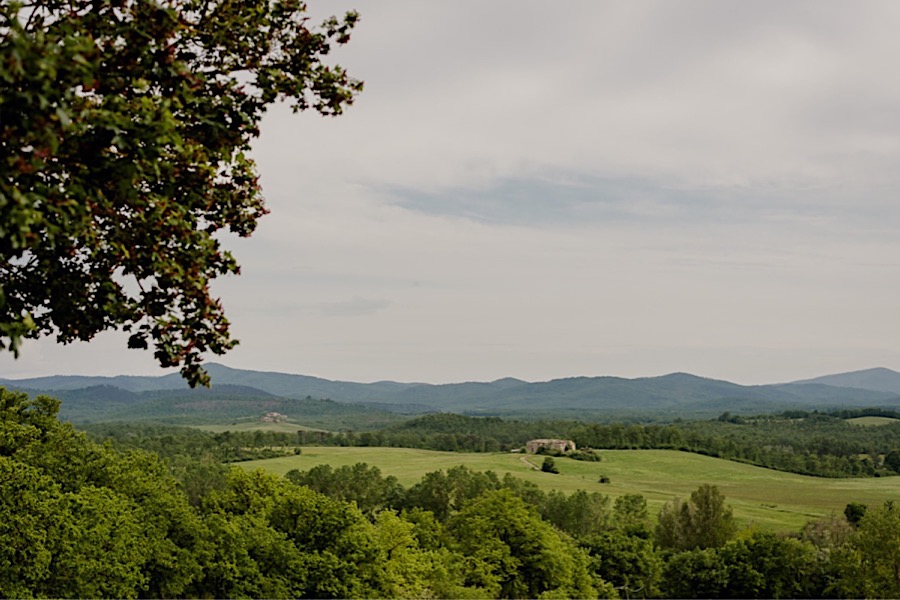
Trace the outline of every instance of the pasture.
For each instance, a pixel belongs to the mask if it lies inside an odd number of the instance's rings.
[[[557,489],[568,493],[580,489],[601,492],[613,498],[630,493],[641,494],[647,499],[651,514],[655,515],[664,503],[674,497],[686,498],[702,483],[717,485],[733,508],[739,524],[768,530],[797,531],[808,521],[841,512],[849,501],[874,505],[900,497],[900,477],[853,479],[828,479],[797,475],[689,453],[666,450],[603,450],[601,462],[583,462],[565,458],[555,458],[560,475],[539,472],[542,456],[513,453],[457,453],[399,448],[363,447],[303,447],[302,455],[238,463],[245,469],[262,469],[282,475],[292,469],[307,470],[319,464],[329,464],[335,467],[363,462],[378,467],[384,475],[393,475],[405,486],[413,485],[427,472],[463,465],[478,471],[491,470],[501,476],[505,473],[533,482],[545,490]],[[610,477],[610,484],[599,484],[600,475]]]
[[[192,426],[196,428],[214,433],[222,433],[228,431],[236,432],[253,431],[271,431],[292,434],[299,430],[312,431],[325,431],[327,430],[308,427],[289,420],[277,422],[263,422],[256,418],[251,419],[239,419],[234,421],[229,424],[206,424]]]
[[[847,420],[848,424],[859,426],[878,426],[896,423],[898,419],[889,417],[875,416],[864,416],[848,419]]]

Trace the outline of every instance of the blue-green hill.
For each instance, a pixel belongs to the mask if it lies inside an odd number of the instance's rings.
[[[412,414],[435,411],[483,415],[530,416],[569,418],[621,418],[625,417],[662,418],[715,416],[722,413],[747,414],[793,409],[802,410],[869,407],[900,408],[900,394],[872,387],[889,387],[886,382],[898,373],[876,370],[868,372],[874,379],[852,374],[829,376],[808,382],[749,386],[682,373],[631,379],[615,377],[575,377],[532,383],[510,378],[489,382],[473,382],[439,385],[383,381],[372,383],[336,381],[302,375],[236,369],[217,364],[209,364],[214,387],[208,390],[190,390],[176,374],[154,377],[117,376],[113,377],[59,376],[17,380],[0,380],[2,386],[34,392],[47,392],[63,399],[62,417],[78,421],[136,418],[201,418],[205,420],[260,413],[291,400],[323,399],[360,405],[359,410]],[[870,386],[866,388],[831,385],[824,381]]]

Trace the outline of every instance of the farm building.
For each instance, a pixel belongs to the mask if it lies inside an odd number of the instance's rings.
[[[553,451],[556,451],[564,453],[576,450],[576,446],[574,442],[570,440],[554,439],[534,439],[536,440],[531,440],[526,443],[526,448],[529,453],[536,453],[542,448]]]

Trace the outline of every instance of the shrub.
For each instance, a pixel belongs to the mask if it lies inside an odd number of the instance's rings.
[[[553,458],[548,456],[544,460],[541,469],[542,472],[557,474],[560,473],[558,469],[555,465]]]
[[[594,462],[600,462],[602,458],[600,454],[591,448],[583,448],[567,454],[568,457],[576,460]]]

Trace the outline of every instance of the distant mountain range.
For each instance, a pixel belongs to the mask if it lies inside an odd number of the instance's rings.
[[[56,376],[16,380],[0,379],[0,386],[59,397],[63,402],[61,416],[76,422],[141,419],[192,419],[206,421],[257,415],[269,410],[301,414],[316,402],[316,410],[347,411],[338,404],[355,404],[354,410],[369,414],[373,422],[388,413],[456,412],[466,414],[526,417],[591,418],[664,418],[714,416],[726,411],[740,415],[793,409],[818,410],[871,407],[900,409],[900,373],[883,368],[831,375],[790,383],[748,386],[681,373],[634,379],[614,377],[574,377],[534,383],[508,378],[490,382],[472,382],[440,385],[383,381],[369,384],[328,380],[303,375],[235,369],[214,363],[206,365],[214,383],[212,389],[190,390],[178,374],[155,377],[121,376],[110,377]]]
[[[873,368],[857,371],[823,376],[808,380],[793,382],[797,384],[823,384],[836,387],[865,389],[900,395],[900,373],[886,368]]]

